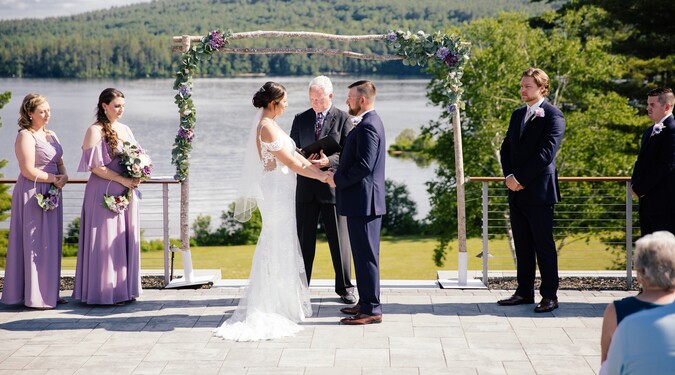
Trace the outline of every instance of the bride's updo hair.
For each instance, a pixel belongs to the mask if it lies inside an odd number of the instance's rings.
[[[270,103],[274,102],[278,104],[287,92],[284,86],[280,84],[275,82],[269,81],[264,84],[254,95],[252,101],[254,107],[259,108],[263,108],[267,107]]]

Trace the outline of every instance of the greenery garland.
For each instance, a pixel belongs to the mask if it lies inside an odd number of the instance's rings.
[[[179,91],[175,96],[175,102],[178,107],[180,115],[180,122],[179,129],[174,141],[172,153],[172,162],[176,167],[176,172],[174,179],[181,181],[185,180],[188,175],[190,153],[192,149],[192,144],[196,119],[196,109],[191,98],[193,86],[192,78],[197,66],[201,61],[210,60],[212,54],[226,45],[231,35],[231,31],[222,32],[216,29],[204,37],[198,42],[191,45],[190,49],[182,55],[182,66],[176,73],[173,89]]]
[[[445,64],[448,71],[446,79],[438,81],[436,91],[445,93],[443,103],[449,118],[458,108],[463,109],[461,98],[463,91],[461,80],[463,69],[469,58],[469,45],[461,42],[458,37],[439,32],[432,34],[425,34],[422,30],[413,35],[408,31],[391,31],[382,37],[387,44],[394,48],[396,55],[402,57],[404,65],[414,65]],[[193,85],[192,77],[199,63],[204,60],[210,60],[212,54],[227,45],[233,32],[216,30],[203,37],[199,42],[191,45],[190,49],[182,54],[182,67],[176,72],[176,77],[173,88],[178,91],[175,97],[175,102],[179,108],[180,118],[180,126],[173,145],[172,156],[172,162],[176,167],[175,179],[181,181],[187,178],[196,118],[196,109],[191,98]]]
[[[422,31],[413,34],[409,31],[402,31],[390,31],[385,38],[386,42],[395,49],[397,55],[403,58],[403,65],[417,65],[422,66],[434,64],[444,64],[447,69],[446,80],[437,80],[435,91],[442,93],[445,99],[442,103],[447,112],[449,118],[458,108],[463,109],[464,105],[461,99],[463,89],[461,80],[464,68],[470,57],[470,44],[461,42],[459,37],[446,34],[439,31],[433,34],[427,34]]]

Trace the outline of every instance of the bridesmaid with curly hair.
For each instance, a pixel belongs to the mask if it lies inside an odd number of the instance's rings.
[[[84,138],[81,158],[78,171],[91,173],[85,189],[80,225],[79,246],[74,287],[73,298],[88,304],[119,305],[135,300],[141,293],[140,262],[140,237],[138,201],[136,190],[141,181],[136,178],[130,178],[123,175],[123,168],[120,162],[120,152],[124,141],[138,146],[130,127],[119,122],[124,112],[125,98],[122,92],[114,88],[107,88],[100,94],[96,110],[96,122],[89,127]],[[103,203],[106,196],[113,197],[121,203],[108,207]]]
[[[31,93],[25,97],[20,108],[18,123],[20,129],[15,142],[15,151],[20,170],[20,174],[13,191],[10,227],[3,291],[1,302],[7,304],[23,304],[28,307],[38,309],[53,309],[60,303],[67,303],[59,294],[63,231],[63,208],[60,203],[61,189],[69,181],[63,159],[63,150],[56,134],[46,128],[51,116],[51,110],[46,98],[39,94]]]

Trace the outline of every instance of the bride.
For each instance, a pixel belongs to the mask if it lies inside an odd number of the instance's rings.
[[[283,113],[288,106],[286,89],[278,83],[268,81],[253,95],[253,106],[261,109],[257,115],[248,140],[244,166],[244,175],[240,184],[234,213],[237,220],[247,221],[256,207],[260,209],[262,220],[262,228],[253,258],[248,286],[234,313],[224,324],[214,331],[216,336],[237,341],[255,341],[291,336],[302,329],[297,323],[312,315],[309,292],[295,224],[295,195],[296,173],[325,182],[329,174],[320,170],[295,151],[295,145],[291,138],[277,125],[274,119]]]

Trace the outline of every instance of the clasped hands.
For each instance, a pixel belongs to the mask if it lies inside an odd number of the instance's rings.
[[[309,161],[315,166],[321,169],[330,166],[330,161],[321,149],[319,154],[312,154],[306,159]],[[321,181],[328,184],[330,187],[335,188],[335,184],[333,179],[334,171],[333,169],[329,169],[328,171],[324,172]]]
[[[509,176],[505,178],[505,185],[512,191],[516,191],[516,192],[524,189],[524,186],[518,183],[518,182],[513,175],[509,175]]]
[[[131,189],[137,189],[141,182],[141,179],[139,178],[124,178],[124,186]]]
[[[57,174],[59,175],[54,175],[55,179],[55,182],[54,180],[53,185],[59,189],[61,189],[65,186],[68,181],[68,175],[66,174]]]

